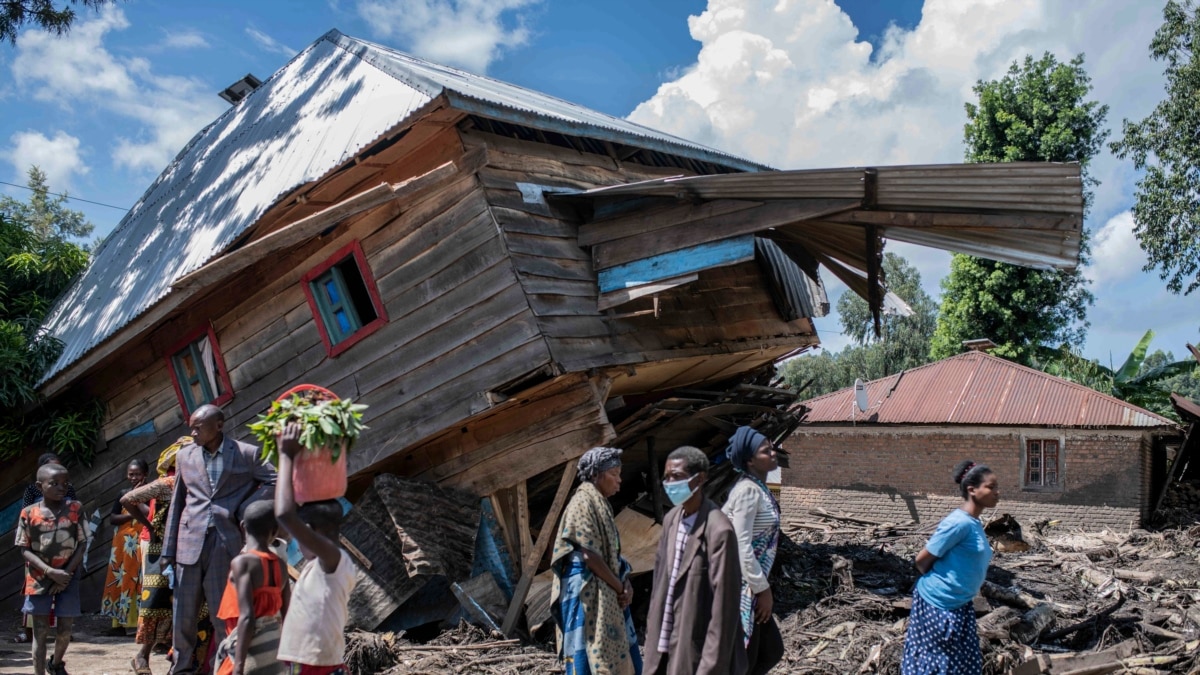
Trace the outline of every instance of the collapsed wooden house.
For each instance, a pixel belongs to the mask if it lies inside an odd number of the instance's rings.
[[[734,424],[754,421],[779,437],[795,426],[788,409],[795,395],[769,386],[772,363],[819,342],[811,319],[829,308],[817,268],[822,265],[881,311],[891,301],[879,266],[885,237],[1042,267],[1070,267],[1077,261],[1083,196],[1077,165],[1025,164],[856,168],[782,172],[519,87],[434,64],[332,31],[324,35],[196,136],[175,158],[96,253],[92,266],[61,300],[45,326],[66,347],[40,386],[46,398],[83,394],[101,399],[108,409],[95,464],[73,471],[74,485],[89,509],[107,508],[119,491],[128,460],[152,455],[184,432],[188,412],[206,401],[224,406],[227,432],[238,438],[274,396],[300,382],[315,382],[368,405],[369,431],[351,457],[352,497],[364,492],[377,474],[392,473],[492,497],[527,589],[573,477],[574,460],[590,446],[615,443],[627,448],[627,497],[654,510],[657,462],[679,442],[717,449]],[[35,460],[25,455],[0,477],[3,505],[18,500]],[[0,556],[0,594],[11,605],[21,562],[11,548]],[[91,561],[106,559],[107,537],[93,545]]]

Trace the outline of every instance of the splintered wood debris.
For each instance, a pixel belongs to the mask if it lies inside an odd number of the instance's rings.
[[[1200,525],[1154,532],[1135,530],[1126,534],[1061,531],[1054,527],[1028,528],[1022,540],[1020,525],[1005,515],[988,528],[997,549],[985,585],[975,602],[985,674],[1016,673],[1020,675],[1134,673],[1200,673]],[[899,673],[912,586],[917,576],[912,560],[924,544],[934,523],[923,527],[878,522],[852,515],[813,511],[787,529],[790,536],[781,545],[774,573],[776,608],[787,651],[779,672],[844,674]]]

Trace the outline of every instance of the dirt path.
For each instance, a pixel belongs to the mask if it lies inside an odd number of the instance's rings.
[[[69,673],[73,675],[124,675],[132,673],[130,662],[137,650],[133,637],[112,637],[101,634],[110,626],[109,620],[94,615],[81,617],[65,659]],[[12,644],[10,636],[15,634],[11,629],[5,632],[5,641],[0,644],[0,675],[28,675],[33,672],[31,653],[29,644]],[[165,675],[170,667],[164,656],[151,655],[151,667],[155,675]],[[7,627],[17,625],[18,620],[12,615],[6,615],[3,625]]]

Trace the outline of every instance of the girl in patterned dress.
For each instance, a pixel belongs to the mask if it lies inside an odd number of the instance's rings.
[[[912,610],[909,617],[901,669],[902,675],[979,675],[982,671],[982,660],[972,600],[983,584],[992,552],[979,517],[985,509],[995,507],[999,500],[999,490],[996,476],[987,466],[967,459],[955,467],[953,474],[964,500],[961,506],[941,521],[924,548],[916,557],[915,564],[922,575],[914,588]]]
[[[140,595],[140,574],[141,560],[139,543],[142,526],[137,519],[123,508],[119,499],[114,503],[110,519],[114,527],[108,570],[102,597],[100,615],[112,618],[112,630],[114,634],[125,635],[128,628],[136,628],[138,623],[138,602]],[[148,465],[144,460],[134,459],[128,465],[126,475],[132,489],[142,487],[148,474]]]

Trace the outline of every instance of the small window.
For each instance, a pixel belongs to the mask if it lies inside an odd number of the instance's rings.
[[[1060,488],[1060,441],[1052,439],[1026,440],[1024,480],[1024,488]]]
[[[210,404],[220,405],[230,400],[233,394],[228,374],[211,325],[196,330],[170,350],[166,361],[185,418],[201,405]]]
[[[328,353],[331,357],[339,354],[386,323],[387,318],[378,292],[359,243],[354,241],[302,277],[304,289]]]

